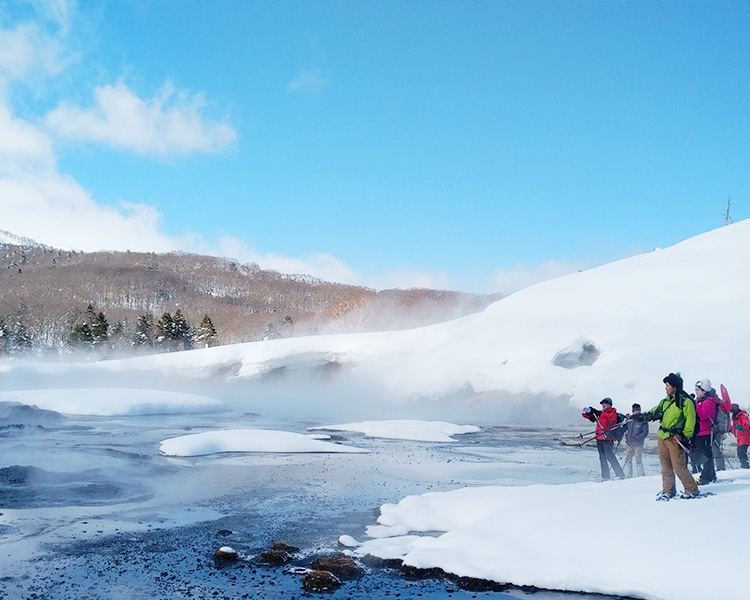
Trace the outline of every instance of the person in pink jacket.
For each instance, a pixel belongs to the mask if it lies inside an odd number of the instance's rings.
[[[695,428],[697,433],[692,446],[691,452],[695,464],[702,473],[696,481],[700,486],[716,481],[712,449],[712,429],[716,416],[716,404],[710,394],[712,387],[709,380],[705,379],[697,382],[695,387],[696,405],[696,411],[700,426]]]
[[[738,446],[737,453],[741,467],[746,469],[750,467],[748,460],[748,446],[750,446],[750,420],[746,411],[740,409],[737,404],[731,404],[730,414],[732,415],[733,425],[732,431],[736,437]]]

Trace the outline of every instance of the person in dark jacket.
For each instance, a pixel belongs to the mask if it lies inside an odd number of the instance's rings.
[[[636,416],[638,420],[650,421],[660,419],[660,425],[658,433],[657,448],[662,470],[662,491],[656,496],[656,500],[669,500],[675,496],[675,475],[679,478],[685,488],[681,498],[696,498],[699,494],[698,486],[686,465],[686,454],[696,423],[696,411],[694,401],[683,391],[683,381],[679,373],[671,373],[663,379],[667,395],[655,408]]]
[[[628,479],[634,476],[634,462],[635,464],[635,476],[641,476],[645,475],[642,459],[643,449],[645,440],[649,432],[649,423],[639,420],[633,420],[632,418],[628,420],[625,436],[626,448],[624,468],[625,475]],[[641,405],[636,403],[632,405],[632,411],[631,415],[641,415]]]
[[[600,462],[602,479],[606,480],[610,479],[610,472],[609,465],[611,465],[617,477],[622,478],[626,477],[614,453],[614,439],[610,433],[613,428],[617,426],[617,412],[612,406],[612,400],[609,398],[604,398],[600,403],[602,407],[601,411],[595,409],[591,407],[587,407],[583,409],[582,416],[596,424],[596,439]]]

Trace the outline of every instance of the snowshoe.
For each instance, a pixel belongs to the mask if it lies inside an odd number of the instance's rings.
[[[679,494],[679,499],[694,499],[699,497],[702,495],[698,492],[694,493],[684,491]]]
[[[658,501],[668,501],[674,497],[674,494],[669,493],[662,491],[656,495],[655,500]]]

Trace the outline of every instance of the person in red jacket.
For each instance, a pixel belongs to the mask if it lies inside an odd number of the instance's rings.
[[[613,428],[617,426],[617,412],[613,407],[611,398],[604,398],[600,403],[602,407],[601,411],[595,409],[591,407],[585,407],[582,412],[582,416],[596,424],[596,438],[601,468],[601,476],[604,481],[610,479],[610,472],[609,465],[611,465],[617,477],[624,479],[625,475],[614,453],[614,439],[610,433]]]
[[[730,414],[732,415],[733,425],[732,431],[737,439],[737,454],[740,462],[741,468],[750,468],[750,464],[748,461],[748,446],[750,446],[750,420],[746,411],[740,409],[737,404],[731,404]]]

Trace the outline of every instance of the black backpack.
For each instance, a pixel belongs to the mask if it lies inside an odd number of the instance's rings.
[[[626,418],[624,414],[617,412],[617,426],[606,433],[612,436],[615,441],[619,443],[623,439],[626,427],[624,424],[625,418]]]

